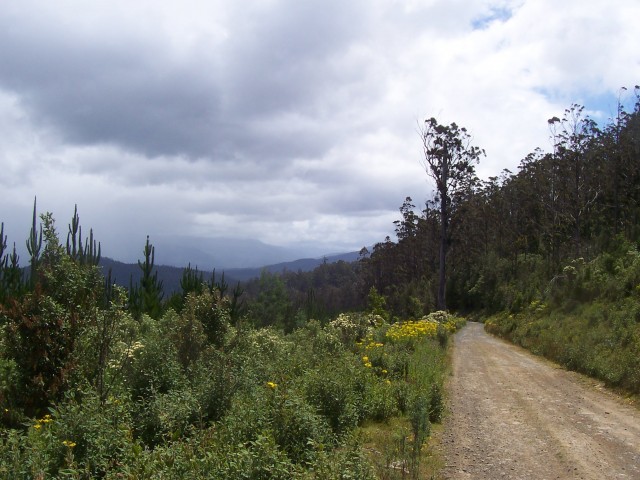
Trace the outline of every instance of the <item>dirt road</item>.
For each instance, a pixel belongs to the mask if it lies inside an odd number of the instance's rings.
[[[442,472],[443,479],[595,479],[640,479],[640,411],[574,373],[565,371],[521,349],[485,333],[481,324],[471,323],[455,336],[453,370],[449,388],[450,413],[446,422],[441,444],[446,465]]]

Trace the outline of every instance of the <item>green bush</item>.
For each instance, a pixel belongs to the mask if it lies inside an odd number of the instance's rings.
[[[178,361],[185,370],[196,363],[205,348],[207,344],[207,340],[202,323],[193,312],[189,308],[185,308],[181,314],[177,314],[174,310],[169,309],[163,316],[161,320],[162,330],[170,339],[177,356]],[[188,297],[188,305],[191,298],[192,297]]]
[[[294,391],[267,387],[269,391],[270,426],[273,432],[273,436],[277,444],[287,455],[292,462],[297,464],[301,463],[309,465],[313,463],[317,451],[331,448],[334,443],[329,425],[326,418],[317,413],[317,409],[312,406],[301,396]]]
[[[430,401],[427,392],[415,392],[410,402],[409,410],[408,414],[412,430],[414,450],[417,453],[420,449],[430,434],[431,424],[429,419],[430,415]]]
[[[111,399],[105,403],[101,403],[96,392],[88,390],[68,393],[63,403],[48,414],[32,422],[25,432],[14,430],[6,430],[0,437],[2,445],[0,456],[0,472],[3,478],[47,478],[73,474],[80,478],[98,478],[121,465],[132,461],[135,443],[130,430],[131,419],[126,404],[115,399]]]
[[[440,423],[442,419],[444,411],[444,400],[443,396],[442,387],[440,383],[435,382],[431,384],[429,399],[429,418],[430,422],[435,423]]]
[[[49,446],[52,454],[56,451],[60,456],[62,448],[65,456],[72,451],[75,464],[78,471],[91,478],[100,477],[119,465],[131,461],[135,443],[131,428],[132,423],[128,402],[113,398],[101,403],[98,394],[92,390],[72,392],[65,402],[52,411],[53,422],[51,429],[55,438],[55,444]]]
[[[363,340],[368,334],[372,332],[374,328],[382,325],[385,320],[382,316],[372,313],[368,314],[362,313],[342,313],[330,322],[329,326],[338,332],[343,343],[347,348],[352,347],[355,343]]]
[[[181,389],[173,389],[165,393],[156,393],[135,403],[134,411],[135,417],[136,432],[147,445],[154,446],[170,439],[178,439],[188,434],[192,426],[202,427],[203,421],[203,413],[197,399],[190,388],[185,387]]]
[[[201,355],[200,359],[191,369],[189,373],[191,388],[200,408],[200,413],[205,424],[211,422],[220,420],[230,408],[232,400],[239,387],[239,375],[227,355],[217,350],[209,349]]]
[[[245,444],[264,432],[269,430],[270,425],[269,416],[268,401],[266,389],[261,388],[257,388],[248,392],[239,391],[234,397],[231,405],[225,416],[221,419],[220,424],[223,434],[232,444]]]
[[[338,358],[327,359],[321,363],[318,369],[309,373],[304,380],[304,389],[307,400],[319,410],[327,419],[334,433],[339,435],[347,433],[359,425],[365,417],[365,413],[368,406],[368,387],[370,383],[369,373],[363,370],[360,365],[345,355]]]
[[[18,381],[6,387],[2,395],[8,404],[18,406],[23,409],[28,416],[36,416],[43,415],[52,403],[62,398],[68,386],[69,373],[74,369],[74,348],[78,329],[75,317],[51,297],[37,293],[28,295],[20,302],[14,303],[11,309],[6,311],[8,322],[5,328],[5,353],[15,367],[12,374],[18,377]]]
[[[388,420],[399,413],[397,397],[396,396],[397,392],[390,380],[378,381],[374,382],[369,392],[368,403],[368,417],[379,422]]]
[[[182,387],[187,380],[179,361],[176,349],[168,335],[160,329],[155,320],[143,316],[143,322],[147,322],[143,329],[142,337],[125,348],[122,361],[124,380],[133,400],[144,399],[156,393],[166,393],[173,389]]]
[[[230,324],[229,302],[227,298],[221,296],[218,290],[211,291],[207,290],[200,294],[190,293],[187,297],[185,306],[182,312],[182,318],[193,323],[197,320],[201,323],[204,333],[209,343],[218,347],[224,344],[226,335]]]
[[[0,303],[0,478],[126,478],[301,479],[373,479],[375,474],[358,432],[364,423],[389,422],[397,415],[432,414],[438,405],[430,383],[441,379],[432,370],[442,364],[428,356],[443,354],[435,341],[416,341],[406,345],[386,344],[385,299],[373,291],[371,312],[342,314],[327,326],[315,321],[291,323],[292,306],[283,301],[279,280],[272,281],[279,305],[270,305],[265,296],[253,312],[255,324],[261,324],[263,312],[278,314],[277,328],[249,329],[245,320],[230,326],[230,303],[224,283],[193,288],[177,304],[180,312],[159,304],[160,294],[152,269],[153,251],[149,243],[145,249],[150,291],[105,286],[97,267],[98,250],[80,251],[75,246],[61,247],[51,214],[43,216],[44,249],[41,253],[35,225],[30,240],[34,265],[30,281],[10,302]],[[424,302],[419,291],[407,291],[407,311],[421,311]],[[428,433],[423,423],[416,424],[417,441],[423,442]],[[419,392],[425,392],[426,408],[415,402]],[[455,328],[447,315],[446,332]],[[74,214],[74,240],[79,232]]]

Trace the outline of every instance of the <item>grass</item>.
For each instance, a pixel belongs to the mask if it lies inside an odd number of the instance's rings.
[[[443,428],[440,424],[432,425],[431,438],[420,447],[418,458],[413,458],[413,438],[411,423],[407,417],[395,417],[386,423],[366,423],[360,430],[363,446],[375,468],[379,480],[389,480],[413,478],[427,479],[436,478],[443,465],[443,461],[438,448],[438,441]]]
[[[443,422],[447,414],[446,406],[447,390],[446,380],[451,374],[451,361],[453,349],[453,342],[448,342],[447,349],[436,347],[436,341],[432,339],[420,344],[411,355],[408,376],[408,383],[429,394],[431,400],[431,385],[437,385],[441,394],[438,409],[438,421],[429,422],[429,436],[416,450],[415,439],[410,414],[394,417],[385,422],[367,422],[360,429],[364,449],[367,453],[379,479],[384,480],[409,479],[438,479],[444,464],[441,445],[441,440],[444,429]]]

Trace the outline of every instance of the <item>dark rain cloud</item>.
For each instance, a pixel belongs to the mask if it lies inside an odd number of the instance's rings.
[[[280,115],[294,110],[308,116],[315,116],[318,102],[328,101],[335,87],[349,81],[351,73],[330,64],[361,32],[366,10],[359,2],[333,2],[294,2],[275,9],[244,14],[239,10],[225,40],[215,45],[204,43],[178,57],[171,54],[171,47],[158,31],[157,37],[148,37],[129,30],[116,30],[113,37],[93,36],[30,16],[22,17],[20,26],[11,27],[12,19],[0,14],[0,86],[18,93],[31,116],[39,122],[55,128],[67,142],[82,145],[101,144],[116,145],[151,157],[162,155],[184,155],[189,158],[207,157],[215,160],[256,156],[275,162],[302,155],[320,155],[330,147],[331,133],[299,131],[292,124],[290,137],[276,135],[259,127]]]

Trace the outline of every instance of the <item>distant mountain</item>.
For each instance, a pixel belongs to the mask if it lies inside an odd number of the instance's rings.
[[[111,269],[112,282],[128,288],[131,282],[136,285],[141,277],[141,271],[137,263],[133,264],[125,263],[108,258],[103,257],[99,262],[105,276]],[[180,282],[182,278],[184,268],[164,265],[157,265],[158,277],[163,283],[164,292],[166,297],[181,289]],[[229,285],[234,286],[239,280],[231,277],[225,272],[225,280]],[[209,280],[212,274],[212,270],[207,271],[203,271],[205,280]],[[218,281],[221,277],[222,271],[216,271],[216,278]]]
[[[340,261],[353,262],[357,260],[359,256],[359,252],[350,252],[347,253],[325,256],[321,258],[310,258],[300,259],[288,262],[283,262],[258,268],[249,268],[231,269],[225,270],[225,274],[241,281],[246,281],[260,276],[263,268],[272,273],[280,273],[284,271],[292,271],[294,272],[301,271],[305,272],[313,270],[324,262],[333,263]]]
[[[232,288],[238,281],[243,282],[260,276],[263,268],[272,273],[279,273],[285,271],[311,271],[324,262],[332,263],[340,261],[352,262],[357,260],[360,252],[350,252],[341,254],[331,255],[319,258],[307,258],[286,262],[282,262],[255,268],[216,268],[216,279],[220,280],[223,271],[227,282]],[[129,288],[131,279],[135,285],[140,281],[141,271],[137,264],[124,263],[104,257],[99,261],[105,275],[111,270],[112,282]],[[170,296],[174,291],[179,291],[184,267],[178,267],[163,265],[158,265],[158,278],[163,281],[165,296]],[[203,269],[199,267],[199,271],[203,271],[206,280],[210,280],[213,269]]]
[[[151,241],[155,248],[157,264],[183,266],[190,265],[209,270],[214,268],[227,270],[233,268],[260,268],[265,265],[272,265],[296,260],[302,258],[321,256],[324,252],[309,248],[286,248],[266,244],[257,240],[237,238],[204,238],[181,236],[173,236],[151,237]]]

